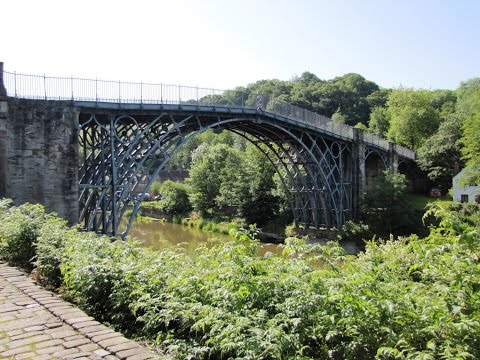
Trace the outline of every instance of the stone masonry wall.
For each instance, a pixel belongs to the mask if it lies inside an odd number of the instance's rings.
[[[17,205],[27,202],[44,204],[48,211],[53,211],[73,224],[78,220],[78,114],[69,102],[4,98],[0,107],[0,197],[12,198]]]

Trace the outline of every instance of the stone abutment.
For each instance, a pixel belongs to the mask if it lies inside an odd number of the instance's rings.
[[[44,204],[48,212],[55,212],[60,216],[68,220],[70,224],[75,224],[78,219],[78,114],[70,102],[21,99],[12,98],[3,96],[0,100],[0,197],[5,197],[13,199],[16,206],[27,202]]]

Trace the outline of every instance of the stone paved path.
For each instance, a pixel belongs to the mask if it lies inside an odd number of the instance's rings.
[[[103,359],[107,360],[114,359],[142,360],[156,357],[150,351],[136,343],[127,339],[121,334],[97,322],[75,306],[62,300],[54,294],[38,286],[28,277],[18,270],[0,261],[0,359],[33,359],[37,360],[50,359]]]

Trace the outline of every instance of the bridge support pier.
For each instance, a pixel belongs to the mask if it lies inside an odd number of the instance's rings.
[[[17,206],[27,202],[44,204],[47,211],[56,212],[59,216],[68,220],[70,224],[76,224],[78,220],[78,114],[70,102],[17,99],[9,98],[0,98],[0,197],[12,198]]]
[[[361,129],[353,128],[353,138],[352,155],[353,165],[352,178],[353,192],[352,196],[353,218],[357,219],[361,218],[366,188],[366,172],[365,161],[366,145],[364,139],[364,133]]]
[[[396,144],[392,142],[389,142],[389,169],[393,174],[397,174],[398,172],[399,158],[398,153],[396,149]]]

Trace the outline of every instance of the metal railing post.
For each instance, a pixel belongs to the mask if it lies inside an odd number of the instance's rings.
[[[45,100],[47,100],[47,96],[46,85],[46,77],[44,73],[43,77],[44,91],[44,96]]]

